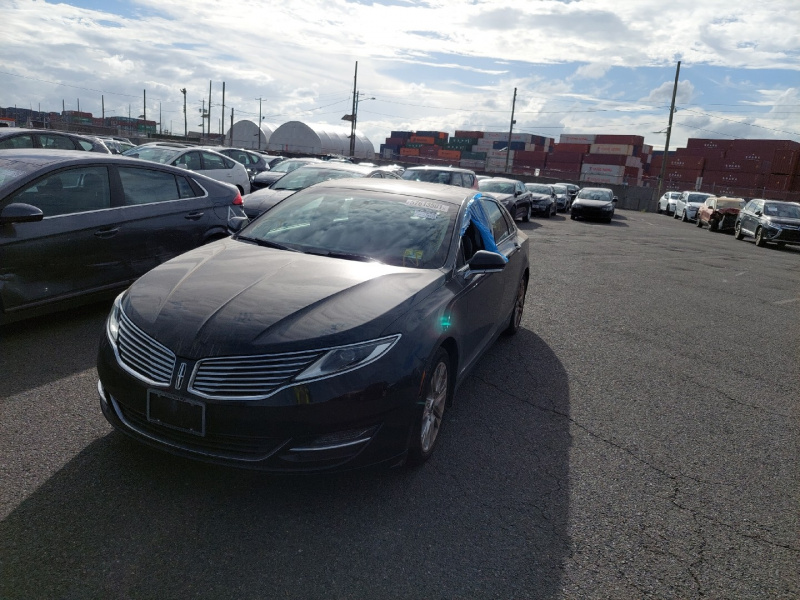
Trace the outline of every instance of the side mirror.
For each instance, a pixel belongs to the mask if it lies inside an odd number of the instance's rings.
[[[763,214],[761,210],[756,210],[754,213],[755,215],[760,217]]]
[[[612,201],[613,202],[615,203],[618,202],[618,198],[615,194],[615,196],[613,196]]]
[[[237,233],[243,229],[250,221],[247,217],[243,216],[234,216],[229,219],[227,225],[229,231],[233,234]]]
[[[497,253],[484,250],[478,250],[467,263],[469,270],[466,276],[469,277],[476,274],[498,272],[502,271],[505,267],[506,263],[506,259],[501,255]]]
[[[0,214],[0,225],[4,224],[15,223],[36,222],[42,220],[44,216],[42,211],[37,207],[23,203],[11,203],[4,208]]]

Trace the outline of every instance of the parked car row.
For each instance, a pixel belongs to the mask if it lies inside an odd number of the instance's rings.
[[[694,221],[699,229],[707,226],[709,232],[723,232],[732,231],[736,240],[752,237],[759,248],[773,242],[779,249],[787,245],[800,245],[800,204],[768,199],[753,199],[746,201],[741,198],[718,197],[711,194],[689,191],[664,193],[659,202],[659,212],[669,213],[667,209],[662,209],[662,202],[670,203],[672,199],[668,195],[677,194],[672,211],[673,216],[685,222]]]

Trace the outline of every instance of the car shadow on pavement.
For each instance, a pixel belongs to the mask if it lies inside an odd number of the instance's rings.
[[[218,467],[181,459],[142,446],[116,432],[95,440],[10,512],[0,525],[0,597],[5,599],[38,597],[345,598],[558,598],[564,563],[572,551],[568,532],[570,427],[568,382],[564,368],[551,349],[535,334],[522,328],[516,336],[499,339],[459,390],[446,419],[435,455],[418,468],[376,469],[330,476],[280,476]]]
[[[0,373],[2,377],[2,387],[0,397],[9,397],[19,393],[94,367],[96,363],[99,343],[104,330],[104,323],[112,305],[111,300],[89,305],[76,309],[14,323],[0,327]]]

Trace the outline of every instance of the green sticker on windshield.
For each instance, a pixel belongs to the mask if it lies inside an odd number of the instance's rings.
[[[413,266],[415,267],[419,265],[423,257],[423,252],[422,250],[410,248],[405,250],[403,256],[403,266]]]

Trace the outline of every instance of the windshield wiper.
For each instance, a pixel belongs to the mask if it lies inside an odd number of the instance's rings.
[[[281,250],[285,250],[295,252],[300,252],[299,250],[274,242],[267,240],[245,236],[237,236],[235,239],[250,243],[253,243],[260,246],[272,248]]]
[[[309,250],[304,253],[321,256],[366,262],[381,262],[370,256],[360,254],[321,250]]]

